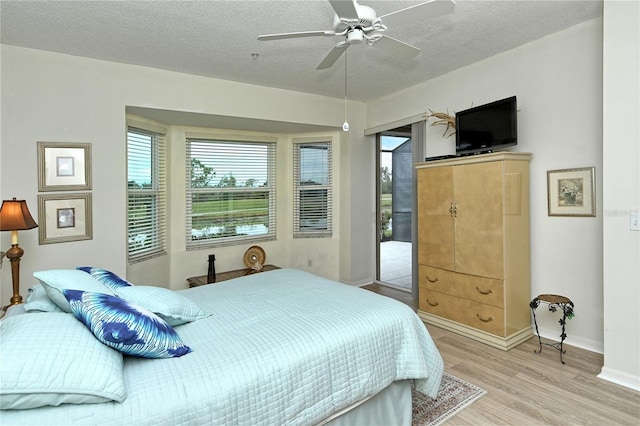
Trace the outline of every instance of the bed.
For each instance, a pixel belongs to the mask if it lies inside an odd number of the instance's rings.
[[[31,311],[22,315],[13,307],[0,323],[1,400],[17,399],[24,408],[2,406],[0,424],[172,425],[193,424],[222,425],[411,424],[411,387],[431,397],[436,397],[443,371],[442,359],[423,323],[409,307],[395,300],[294,269],[279,269],[209,285],[172,292],[197,306],[201,314],[172,328],[188,351],[176,357],[150,359],[123,354],[101,343],[74,315],[55,309],[44,312],[26,305]],[[52,393],[80,393],[91,385],[113,394],[92,395],[85,400],[74,395],[57,395],[52,405],[27,408],[42,403],[39,399]],[[83,345],[96,343],[101,351],[107,349],[111,371],[100,372],[107,363],[102,354],[90,361],[90,353]],[[60,381],[77,373],[79,392]],[[22,382],[45,381],[38,389],[20,388]],[[143,286],[136,285],[126,290],[141,290]],[[140,302],[163,299],[148,297]],[[168,322],[176,318],[160,316]]]

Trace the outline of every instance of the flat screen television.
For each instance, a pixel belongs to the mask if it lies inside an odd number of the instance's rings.
[[[517,105],[516,96],[507,98],[465,110],[456,113],[456,155],[462,155],[476,154],[494,151],[517,145]]]

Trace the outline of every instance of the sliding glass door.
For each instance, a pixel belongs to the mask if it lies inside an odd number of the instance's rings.
[[[413,124],[382,132],[377,135],[377,168],[378,172],[377,185],[377,261],[376,280],[381,284],[412,293],[416,298],[418,293],[417,254],[417,231],[415,182],[416,182],[414,163],[424,161],[425,145],[425,122],[421,121]]]
[[[378,233],[377,280],[382,284],[412,292],[412,227],[411,223],[412,209],[412,145],[410,127],[406,127],[378,134],[378,215]]]

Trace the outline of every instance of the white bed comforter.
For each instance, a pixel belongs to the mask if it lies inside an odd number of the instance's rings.
[[[3,425],[23,424],[196,425],[314,425],[334,413],[380,391],[397,379],[414,379],[418,390],[430,396],[436,395],[443,372],[442,359],[424,325],[412,310],[402,303],[355,287],[334,282],[298,270],[282,269],[182,291],[212,316],[175,328],[193,352],[180,358],[154,360],[125,357],[125,378],[128,395],[124,403],[104,403],[3,411],[0,420]]]

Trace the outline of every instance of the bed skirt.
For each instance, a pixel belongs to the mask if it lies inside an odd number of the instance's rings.
[[[412,419],[412,380],[403,380],[394,382],[379,393],[365,400],[355,404],[333,415],[318,425],[343,426],[349,426],[357,424],[365,424],[369,426],[411,425]]]

